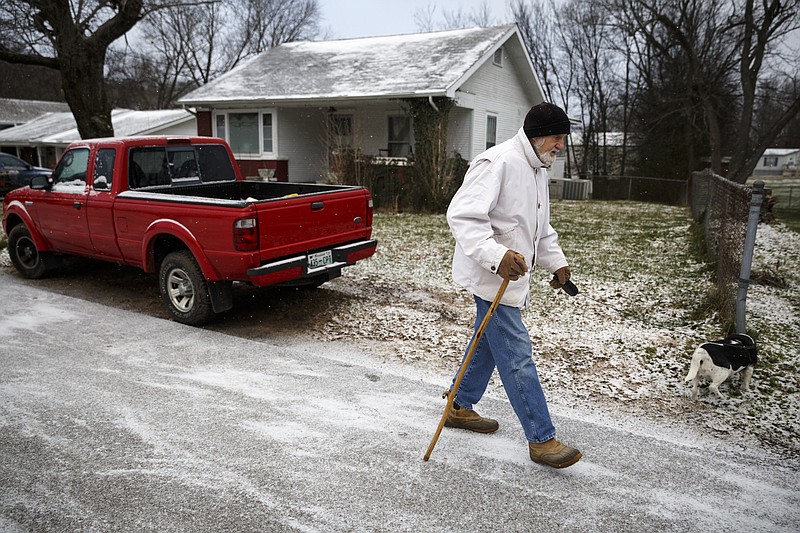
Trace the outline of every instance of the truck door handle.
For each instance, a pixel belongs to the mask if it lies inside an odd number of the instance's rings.
[[[82,207],[82,202],[76,201],[73,202],[73,206],[76,210],[80,210]]]
[[[324,202],[320,201],[316,201],[318,202],[312,202],[311,205],[311,209],[314,210],[320,210],[324,208]]]

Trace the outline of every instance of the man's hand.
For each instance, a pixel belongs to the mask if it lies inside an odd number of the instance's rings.
[[[497,274],[503,278],[515,281],[521,276],[525,274],[528,270],[528,269],[524,256],[512,250],[508,250],[499,264]]]
[[[569,280],[571,276],[571,271],[569,266],[566,266],[559,269],[555,272],[555,278],[549,282],[553,289],[558,289],[564,286],[567,280]]]

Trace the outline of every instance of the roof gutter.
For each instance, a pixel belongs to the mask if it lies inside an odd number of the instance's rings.
[[[217,108],[238,106],[245,107],[275,107],[283,105],[318,105],[327,106],[330,101],[347,101],[382,100],[412,98],[419,98],[439,96],[448,96],[448,90],[436,90],[401,93],[384,93],[366,94],[354,96],[342,95],[328,95],[304,97],[269,97],[242,99],[218,100],[189,100],[178,103],[183,106],[206,108],[211,107]]]

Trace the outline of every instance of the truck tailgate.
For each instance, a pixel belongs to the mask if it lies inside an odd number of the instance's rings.
[[[368,218],[369,194],[364,188],[320,194],[294,196],[257,203],[257,207],[261,261],[266,262],[274,259],[311,251],[362,239],[368,239],[371,234]]]

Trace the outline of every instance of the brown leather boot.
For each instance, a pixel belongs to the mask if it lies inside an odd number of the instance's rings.
[[[472,431],[480,433],[490,433],[499,430],[499,423],[495,420],[482,417],[473,410],[465,409],[453,404],[449,411],[444,425],[446,427],[466,429]]]
[[[581,452],[558,441],[554,438],[542,443],[529,442],[529,447],[530,457],[534,462],[546,465],[555,468],[563,468],[571,466],[580,460],[582,456]]]

